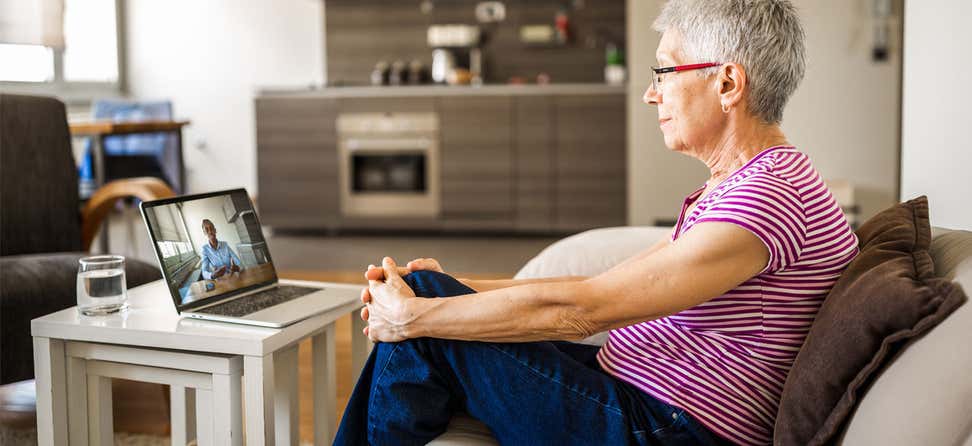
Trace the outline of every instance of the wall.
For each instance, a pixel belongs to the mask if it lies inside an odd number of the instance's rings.
[[[170,0],[128,0],[124,6],[128,90],[135,99],[172,99],[176,118],[192,121],[183,135],[189,192],[199,192],[243,186],[256,193],[256,156],[253,99],[258,86],[275,85],[305,86],[323,81],[322,0]]]
[[[825,179],[847,179],[853,183],[863,219],[896,202],[898,194],[900,79],[901,56],[899,24],[894,27],[890,60],[878,63],[871,61],[872,25],[869,0],[796,0],[807,35],[808,69],[804,80],[790,101],[784,115],[783,127],[790,141],[810,156]],[[700,162],[671,152],[665,147],[658,127],[656,109],[641,102],[642,94],[650,83],[650,66],[655,64],[654,54],[659,37],[650,27],[660,8],[660,1],[628,0],[629,60],[631,79],[629,98],[629,220],[631,224],[652,224],[658,219],[673,219],[677,213],[684,197],[708,179],[708,171]]]
[[[959,229],[972,230],[972,209],[968,195],[972,188],[969,178],[969,170],[972,165],[972,146],[969,142],[968,131],[972,122],[969,110],[972,100],[969,84],[972,62],[966,57],[972,37],[972,31],[967,22],[972,15],[972,4],[965,0],[925,0],[906,2],[904,47],[902,139],[902,172],[901,197],[906,200],[925,193],[929,196],[930,218],[933,225]]]
[[[549,73],[553,82],[603,82],[604,48],[608,40],[622,45],[625,37],[625,0],[598,0],[567,2],[560,0],[504,0],[507,18],[501,23],[482,26],[488,36],[483,50],[486,83],[506,83],[510,76],[524,76],[532,83],[539,72]],[[424,14],[420,9],[420,1],[354,0],[327,0],[328,81],[341,84],[367,84],[372,70],[378,61],[421,60],[427,68],[431,63],[432,49],[427,45],[426,31],[431,24],[476,24],[474,9],[479,0],[435,1],[433,9]],[[562,46],[529,47],[519,41],[519,26],[539,24],[553,25],[556,12],[567,3],[573,6],[567,9],[570,22],[571,42]]]

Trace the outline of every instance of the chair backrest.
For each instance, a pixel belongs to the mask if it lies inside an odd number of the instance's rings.
[[[171,102],[167,101],[141,102],[120,100],[99,99],[92,106],[92,117],[97,120],[108,120],[118,122],[134,122],[150,120],[171,120],[173,116]],[[159,155],[168,147],[176,144],[175,138],[172,134],[160,133],[140,134],[106,137],[104,143],[105,155]]]
[[[77,169],[73,155],[64,104],[56,98],[0,94],[0,255],[9,255],[77,251],[81,250],[80,220]]]
[[[185,187],[181,182],[181,160],[177,156],[180,143],[177,134],[167,133],[155,133],[107,136],[103,140],[106,175],[110,181],[113,177],[150,176],[159,178],[167,182],[176,192],[183,192]],[[170,121],[173,117],[171,101],[138,101],[107,99],[101,99],[94,102],[92,109],[92,117],[97,120],[105,120],[117,122],[163,121]],[[86,147],[85,154],[90,153],[90,141]],[[90,159],[86,157],[85,162],[89,163]]]

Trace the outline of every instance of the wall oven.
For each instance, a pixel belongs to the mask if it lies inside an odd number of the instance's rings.
[[[340,193],[340,206],[343,217],[438,217],[440,210],[438,118],[435,113],[350,113],[339,115],[337,121]]]

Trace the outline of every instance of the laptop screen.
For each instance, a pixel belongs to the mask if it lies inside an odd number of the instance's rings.
[[[263,237],[260,224],[249,197],[244,189],[179,197],[142,203],[142,212],[164,276],[179,312],[203,305],[227,296],[276,282],[277,278],[266,242]]]

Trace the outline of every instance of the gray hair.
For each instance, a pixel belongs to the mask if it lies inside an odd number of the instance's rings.
[[[794,6],[787,0],[669,0],[652,26],[655,30],[662,33],[669,29],[676,29],[683,38],[685,55],[691,58],[691,63],[720,62],[724,63],[733,62],[740,64],[745,70],[750,88],[748,103],[751,113],[767,123],[774,124],[781,122],[784,107],[791,94],[795,91],[805,73],[805,36]],[[699,74],[713,74],[718,69],[710,68]]]

